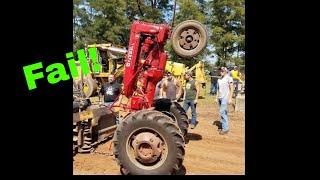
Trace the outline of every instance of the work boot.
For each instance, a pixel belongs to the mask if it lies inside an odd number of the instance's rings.
[[[220,121],[216,120],[217,121],[212,121],[212,125],[213,125],[217,126],[220,131],[222,129],[222,125]]]
[[[194,126],[196,125],[192,124],[190,125],[191,129],[194,129],[196,127]]]
[[[220,135],[224,135],[228,133],[229,131],[230,130],[225,131],[221,130],[219,133]]]

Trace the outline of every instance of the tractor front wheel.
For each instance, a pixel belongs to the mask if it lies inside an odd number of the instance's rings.
[[[159,175],[164,175],[175,174],[182,166],[185,151],[184,150],[184,143],[183,136],[175,122],[168,116],[158,111],[150,110],[142,110],[130,115],[121,122],[114,135],[114,154],[117,161],[120,166],[125,173],[125,174],[140,175],[148,174]]]
[[[182,22],[176,26],[172,33],[171,41],[172,47],[176,54],[184,58],[191,58],[196,56],[202,52],[205,48],[207,44],[208,38],[207,30],[206,29],[200,22],[193,20],[188,20]]]

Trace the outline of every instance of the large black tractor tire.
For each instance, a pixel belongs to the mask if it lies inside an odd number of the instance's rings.
[[[179,129],[173,120],[166,115],[158,111],[152,110],[142,110],[131,114],[122,121],[117,128],[113,138],[114,146],[114,154],[123,174],[136,175],[166,175],[175,174],[181,168],[185,152],[184,149],[184,143],[182,135]],[[160,156],[158,156],[156,161],[149,163],[141,162],[133,152],[135,152],[132,145],[135,145],[136,140],[141,134],[146,133],[155,134],[157,138],[161,139],[161,140],[157,147],[163,147]],[[143,148],[142,144],[136,146],[139,150]]]
[[[184,137],[186,145],[188,143],[188,139],[187,137],[189,124],[188,121],[188,117],[185,111],[181,106],[180,104],[176,102],[172,102],[172,105],[170,107],[170,111],[175,117],[177,121],[179,127]]]
[[[193,20],[188,20],[182,22],[176,26],[172,33],[171,40],[172,47],[176,54],[184,58],[191,58],[196,56],[202,52],[205,48],[207,44],[208,38],[207,30],[206,29],[200,22]]]
[[[186,144],[188,143],[188,139],[187,137],[189,124],[188,121],[188,117],[185,111],[181,106],[179,103],[171,101],[170,99],[166,99],[162,98],[164,99],[158,99],[154,101],[154,104],[155,110],[160,111],[166,114],[174,119],[179,127],[183,135]]]

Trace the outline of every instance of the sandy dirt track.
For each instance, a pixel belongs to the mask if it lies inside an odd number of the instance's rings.
[[[245,170],[245,166],[244,129],[245,125],[244,118],[244,113],[234,111],[232,106],[229,107],[229,119],[230,132],[226,135],[219,135],[217,126],[211,124],[212,122],[219,119],[218,108],[213,96],[208,96],[204,99],[199,99],[197,110],[199,123],[195,129],[189,129],[189,135],[190,140],[185,148],[186,152],[183,164],[185,168],[185,175],[194,175],[198,174],[203,175],[220,175],[224,174],[243,175]],[[74,175],[120,175],[119,168],[113,156],[109,156],[101,153],[106,153],[110,146],[110,140],[97,148],[96,153],[90,154],[77,154],[74,158],[73,167]],[[190,118],[190,109],[188,115]]]

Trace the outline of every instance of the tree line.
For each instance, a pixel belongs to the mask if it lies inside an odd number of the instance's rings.
[[[175,0],[146,0],[73,0],[73,31],[74,51],[78,49],[84,48],[86,44],[103,43],[111,43],[117,46],[126,47],[129,40],[130,26],[132,21],[137,20],[145,21],[155,23],[167,23],[172,25],[174,5],[176,2],[176,10],[174,22],[175,25],[185,20],[193,19],[199,21],[205,25],[208,31],[209,38],[208,45],[204,52],[196,57],[188,61],[184,61],[178,56],[174,52],[170,47],[170,42],[165,47],[170,55],[170,60],[184,63],[190,67],[195,64],[198,60],[204,60],[208,66],[208,58],[215,56],[217,59],[216,66],[226,65],[229,61],[238,65],[243,65],[245,60],[245,4],[244,0]]]

